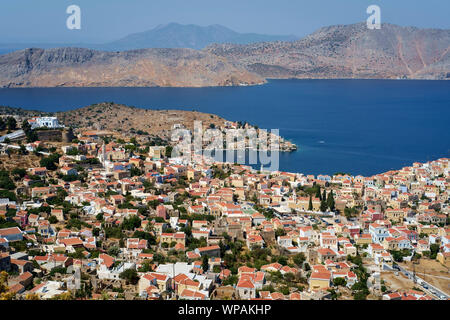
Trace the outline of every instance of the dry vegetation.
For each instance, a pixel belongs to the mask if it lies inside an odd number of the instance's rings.
[[[398,276],[393,272],[382,272],[381,275],[381,279],[385,281],[386,288],[387,286],[391,291],[406,290],[413,289],[415,286],[414,282],[408,278],[402,273],[398,271]]]
[[[423,258],[419,260],[419,263],[415,267],[416,275],[421,278],[428,282],[432,285],[442,290],[448,294],[450,291],[450,272],[449,268],[448,268],[437,261]],[[413,266],[411,262],[407,262],[401,265],[407,269],[413,272]]]
[[[6,170],[10,171],[16,168],[27,168],[40,167],[39,162],[41,158],[32,153],[25,156],[12,152],[9,157],[7,154],[0,155],[0,170]]]
[[[192,111],[168,110],[151,110],[132,107],[111,103],[100,103],[71,111],[61,112],[56,114],[62,123],[76,127],[90,129],[119,131],[122,135],[141,133],[164,137],[170,137],[170,132],[175,124],[181,124],[192,131],[195,120],[202,121],[204,129],[212,124],[216,126],[222,126],[226,120],[216,115]]]

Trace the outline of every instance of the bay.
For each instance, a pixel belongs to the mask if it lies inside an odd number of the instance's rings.
[[[280,170],[310,174],[332,174],[336,172],[343,172],[368,176],[409,165],[416,161],[422,162],[450,156],[450,81],[395,80],[270,80],[267,84],[259,86],[234,87],[185,88],[0,88],[0,105],[52,112],[69,110],[100,102],[114,102],[142,108],[192,110],[216,114],[232,121],[246,121],[261,128],[279,129],[282,136],[297,144],[299,148],[298,152],[280,154]]]

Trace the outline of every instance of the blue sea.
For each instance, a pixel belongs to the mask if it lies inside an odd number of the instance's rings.
[[[280,170],[310,174],[332,174],[336,172],[345,172],[353,174],[371,175],[410,165],[417,161],[422,162],[450,156],[450,81],[380,80],[271,80],[266,85],[241,87],[183,88],[32,88],[0,89],[0,105],[53,112],[73,109],[100,102],[114,102],[143,108],[193,110],[216,114],[232,121],[246,121],[261,128],[279,129],[282,136],[298,145],[298,152],[280,154]]]

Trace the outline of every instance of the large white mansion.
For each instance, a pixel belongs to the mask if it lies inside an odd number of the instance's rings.
[[[32,128],[32,129],[45,127],[50,128],[59,128],[63,127],[63,126],[59,124],[57,117],[34,117],[28,121]]]

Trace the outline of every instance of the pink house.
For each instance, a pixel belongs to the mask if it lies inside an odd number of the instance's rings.
[[[156,209],[158,218],[159,217],[163,217],[161,218],[167,219],[167,212],[165,206],[161,205],[159,205]]]

